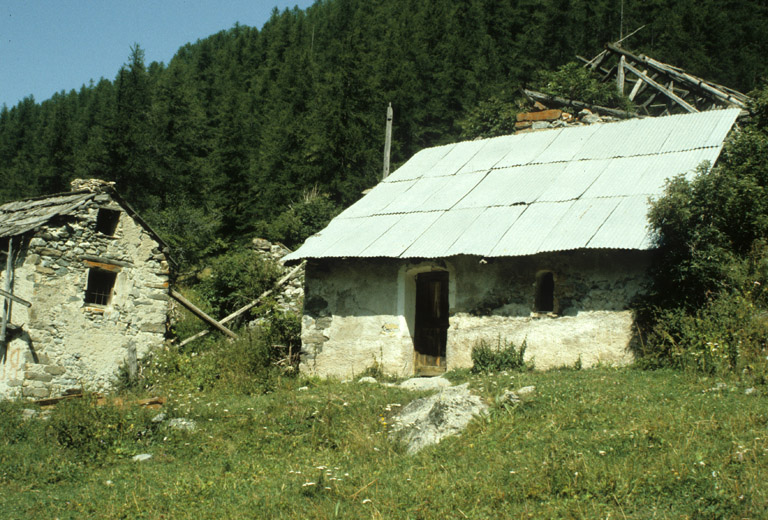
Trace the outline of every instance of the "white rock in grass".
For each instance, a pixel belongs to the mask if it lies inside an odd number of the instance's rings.
[[[414,391],[435,390],[450,387],[452,382],[442,377],[417,377],[406,380],[398,385],[401,388]]]
[[[152,454],[148,454],[144,453],[146,454],[139,454],[132,457],[132,461],[141,462],[148,460],[152,458]]]
[[[366,376],[368,377],[363,377],[358,380],[358,383],[369,383],[373,384],[377,383],[377,381],[374,377]]]
[[[169,421],[169,427],[177,430],[196,431],[196,424],[194,420],[185,418],[174,418]]]
[[[443,438],[460,433],[467,425],[474,416],[487,413],[487,406],[480,397],[470,394],[468,383],[462,385],[445,388],[441,391],[433,395],[413,401],[403,408],[401,412],[393,418],[394,420],[390,433],[390,437],[402,439],[408,446],[408,452],[412,454],[416,453],[427,446],[439,443]]]
[[[535,393],[535,386],[527,386],[519,389],[514,392],[519,396],[523,397],[521,396],[531,395]]]

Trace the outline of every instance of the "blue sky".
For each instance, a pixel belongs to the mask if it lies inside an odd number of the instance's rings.
[[[37,103],[49,98],[58,91],[76,89],[92,80],[97,81],[102,77],[112,80],[128,58],[131,46],[136,42],[144,49],[146,64],[156,61],[167,64],[180,46],[232,27],[236,23],[261,28],[276,7],[281,10],[296,6],[303,9],[313,4],[312,0],[11,0],[0,0],[0,105],[14,106],[24,97],[33,95]]]

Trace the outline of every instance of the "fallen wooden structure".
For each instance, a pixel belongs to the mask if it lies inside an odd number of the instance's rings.
[[[272,288],[264,292],[257,298],[219,321],[217,321],[196,307],[185,299],[182,302],[179,297],[184,298],[177,292],[172,290],[171,295],[201,319],[216,329],[235,339],[238,337],[235,334],[225,327],[224,324],[231,322],[262,302],[265,298],[297,275],[304,267],[306,262],[302,262],[288,273],[277,281]],[[212,329],[205,329],[182,341],[179,345],[179,348],[210,333]],[[193,311],[190,306],[194,308],[197,312]]]
[[[605,49],[592,59],[577,57],[591,70],[602,75],[601,82],[615,82],[618,91],[629,98],[635,105],[639,115],[656,116],[694,112],[722,108],[741,108],[747,116],[750,100],[749,96],[730,88],[695,76],[678,67],[664,63],[642,54],[636,54],[622,47],[620,41],[605,44]],[[601,113],[611,114],[603,109]]]
[[[135,400],[126,400],[120,397],[108,398],[101,394],[90,394],[77,389],[76,391],[70,391],[61,396],[36,400],[32,402],[44,409],[49,409],[64,401],[75,399],[81,399],[87,396],[93,396],[95,406],[103,406],[109,404],[121,408],[132,406],[145,407],[149,409],[159,409],[165,404],[166,398],[161,396]]]

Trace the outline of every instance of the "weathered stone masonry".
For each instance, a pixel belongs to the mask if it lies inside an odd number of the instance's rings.
[[[44,224],[14,240],[13,294],[32,303],[31,309],[14,303],[9,322],[15,326],[9,337],[4,359],[0,360],[0,397],[48,397],[76,387],[97,391],[108,389],[114,381],[119,367],[126,362],[130,370],[141,357],[164,340],[169,304],[169,264],[161,246],[148,230],[133,218],[107,192],[93,196],[70,214],[56,216]],[[112,235],[97,230],[99,212],[110,209],[118,219]],[[90,298],[91,303],[87,303],[86,290],[98,283],[104,295]],[[4,259],[0,288],[8,275]]]
[[[526,358],[533,361],[538,369],[574,364],[579,358],[584,366],[598,364],[626,364],[632,360],[633,316],[627,305],[644,287],[651,252],[610,250],[584,250],[540,254],[523,257],[484,259],[473,256],[459,256],[446,259],[415,261],[388,259],[310,260],[307,265],[307,279],[312,281],[305,289],[305,309],[302,327],[302,371],[309,373],[347,377],[377,363],[388,373],[407,375],[414,373],[413,320],[413,278],[417,273],[438,270],[448,271],[449,279],[449,323],[446,358],[448,369],[471,366],[471,347],[482,338],[494,344],[500,339],[527,344]],[[552,311],[538,313],[535,307],[537,274],[551,272],[554,280]]]

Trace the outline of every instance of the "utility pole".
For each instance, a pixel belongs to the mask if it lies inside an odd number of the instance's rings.
[[[392,132],[393,110],[390,101],[387,111],[387,116],[385,140],[382,180],[386,179],[389,174],[390,164],[390,159],[391,137]]]

